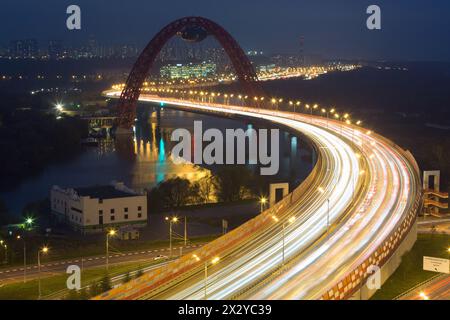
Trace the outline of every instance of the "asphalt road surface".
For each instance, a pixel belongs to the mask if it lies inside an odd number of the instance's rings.
[[[106,257],[104,256],[96,256],[71,259],[60,261],[45,262],[45,258],[41,266],[41,277],[61,274],[65,273],[69,265],[78,265],[81,269],[86,269],[104,266],[106,265]],[[109,259],[109,264],[112,265],[137,262],[145,262],[154,261],[157,256],[162,256],[169,257],[170,253],[169,248],[158,248],[160,249],[142,250],[117,254],[110,254]],[[8,269],[0,269],[0,286],[9,283],[23,281],[24,277],[24,268],[16,266]],[[29,280],[34,279],[38,277],[38,264],[27,265],[26,279]],[[187,253],[201,246],[201,244],[193,244],[182,248],[182,254]],[[179,256],[181,246],[174,247],[172,252],[174,256]]]

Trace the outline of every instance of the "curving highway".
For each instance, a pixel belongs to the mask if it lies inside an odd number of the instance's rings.
[[[404,222],[414,206],[420,193],[415,161],[405,156],[405,152],[388,140],[361,128],[326,118],[286,112],[227,105],[195,102],[142,94],[139,100],[165,103],[190,110],[231,114],[260,119],[287,126],[304,134],[312,141],[318,154],[317,164],[307,180],[277,205],[223,237],[169,265],[166,269],[151,273],[127,285],[115,289],[97,298],[104,299],[299,299],[347,298],[357,286],[352,284],[345,295],[329,291],[353,271],[365,263]],[[119,91],[110,91],[105,94],[113,98],[121,95]],[[215,256],[221,259],[216,264],[210,263]]]

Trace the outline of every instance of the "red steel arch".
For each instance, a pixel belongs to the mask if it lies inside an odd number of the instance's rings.
[[[232,63],[238,78],[245,92],[250,96],[256,96],[262,92],[256,84],[257,78],[255,71],[251,63],[235,39],[229,33],[216,23],[208,19],[201,17],[185,17],[174,21],[166,26],[156,34],[143,51],[135,63],[129,75],[124,89],[121,94],[119,102],[119,127],[129,129],[134,124],[136,103],[140,95],[140,90],[144,81],[148,74],[157,56],[168,40],[187,27],[201,27],[216,38],[228,55]]]

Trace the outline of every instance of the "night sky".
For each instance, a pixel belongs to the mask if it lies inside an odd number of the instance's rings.
[[[189,0],[70,0],[2,0],[0,15],[0,44],[6,47],[11,39],[35,38],[43,45],[49,40],[63,40],[66,45],[84,43],[91,34],[102,44],[123,44],[127,43],[143,45],[161,28],[173,20],[185,16],[194,15],[207,17],[219,23],[235,37],[245,50],[255,49],[273,53],[290,53],[298,51],[299,36],[305,36],[305,53],[316,53],[328,58],[351,58],[401,60],[439,60],[450,61],[450,0],[344,0]],[[68,31],[65,25],[66,17],[66,7],[71,4],[80,5],[82,12],[82,31]],[[372,4],[380,5],[382,13],[382,31],[373,31],[366,29],[366,7]]]

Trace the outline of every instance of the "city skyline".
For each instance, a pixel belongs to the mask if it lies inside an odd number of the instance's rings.
[[[353,1],[337,4],[327,0],[316,4],[311,1],[292,2],[287,0],[281,5],[268,1],[259,1],[257,9],[254,2],[239,3],[240,9],[233,11],[237,3],[214,4],[204,1],[196,1],[189,3],[175,1],[172,6],[132,0],[122,11],[120,1],[109,1],[106,8],[102,2],[82,1],[77,2],[82,12],[82,29],[78,31],[70,31],[65,27],[66,7],[72,3],[61,1],[49,8],[43,5],[37,5],[26,0],[17,2],[4,4],[4,9],[0,15],[0,27],[5,31],[0,38],[0,44],[7,47],[9,40],[34,38],[40,41],[61,40],[65,43],[73,45],[80,45],[88,40],[90,35],[95,35],[99,42],[111,45],[124,42],[143,47],[157,30],[164,26],[166,21],[190,15],[199,15],[211,18],[229,30],[243,47],[250,50],[260,50],[273,53],[294,53],[300,50],[300,37],[304,38],[305,50],[323,55],[327,58],[406,60],[435,60],[446,61],[450,60],[450,45],[442,41],[450,36],[449,22],[439,13],[450,10],[450,5],[444,1],[436,1],[433,6],[428,6],[427,2],[422,0],[389,2],[384,0],[375,3],[381,7],[382,19],[382,30],[367,30],[365,23],[367,18],[366,7],[371,4],[367,1]],[[12,12],[23,17],[23,22],[19,24],[10,18],[17,16],[6,12]],[[119,20],[123,23],[111,23]],[[271,23],[274,18],[277,22]]]

